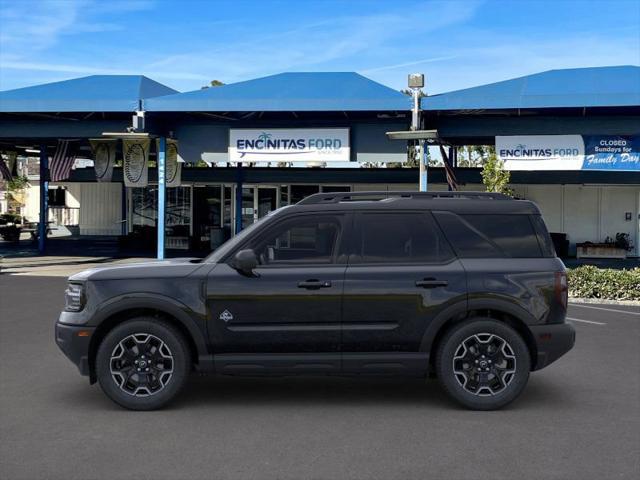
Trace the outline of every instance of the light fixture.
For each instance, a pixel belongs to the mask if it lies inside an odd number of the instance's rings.
[[[432,143],[439,140],[440,140],[437,130],[412,130],[408,131],[396,131],[386,132],[387,137],[392,140],[423,140],[432,141],[428,143]]]
[[[424,87],[424,74],[418,73],[408,74],[408,87],[414,89],[419,89]]]
[[[102,135],[104,137],[121,138],[125,138],[136,139],[150,138],[149,133],[145,132],[103,132]]]

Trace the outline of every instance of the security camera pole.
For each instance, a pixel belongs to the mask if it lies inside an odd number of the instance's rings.
[[[424,75],[417,73],[408,75],[408,85],[411,90],[413,99],[412,118],[411,130],[416,131],[420,129],[419,122],[420,94],[421,90],[424,86]],[[420,172],[419,181],[419,191],[427,191],[427,170],[424,139],[419,139],[415,152],[418,160]]]

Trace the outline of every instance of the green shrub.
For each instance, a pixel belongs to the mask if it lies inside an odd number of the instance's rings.
[[[586,265],[574,269],[568,270],[569,295],[573,297],[588,298],[597,298],[615,300],[640,300],[640,268],[618,270],[612,269],[601,269],[594,266]]]

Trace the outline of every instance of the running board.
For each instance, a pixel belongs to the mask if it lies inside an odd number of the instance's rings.
[[[226,375],[310,375],[319,374],[352,375],[356,374],[387,375],[391,374],[413,376],[426,374],[428,370],[429,353],[421,352],[365,352],[361,353],[305,353],[283,354],[277,353],[251,354],[219,354],[211,356],[200,356],[198,370],[204,373],[214,373]]]

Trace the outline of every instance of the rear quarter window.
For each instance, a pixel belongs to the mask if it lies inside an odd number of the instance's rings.
[[[535,258],[543,256],[536,231],[529,215],[503,214],[457,214],[450,212],[434,212],[435,217],[455,250],[458,256],[462,258]]]
[[[531,215],[531,220],[538,237],[539,244],[542,251],[542,255],[545,257],[557,257],[553,242],[544,222],[541,215]]]

